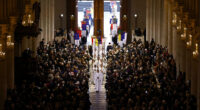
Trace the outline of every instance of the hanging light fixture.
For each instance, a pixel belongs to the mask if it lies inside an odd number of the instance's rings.
[[[189,38],[187,42],[186,43],[187,48],[190,48],[192,45],[192,36],[193,35],[189,34]]]
[[[34,22],[32,19],[32,15],[30,14],[26,14],[23,16],[22,25],[25,26],[31,26]]]
[[[195,43],[195,50],[193,52],[193,57],[196,58],[197,58],[199,54],[199,49],[198,51],[199,47],[198,43]]]
[[[126,20],[127,19],[127,15],[125,15],[127,14],[123,15],[123,20]]]
[[[13,47],[14,45],[14,44],[11,40],[12,36],[10,35],[8,35],[7,38],[7,46],[9,47]]]
[[[73,14],[70,16],[71,21],[72,20],[74,20],[74,18],[75,18]]]
[[[183,33],[181,35],[181,40],[185,40],[187,36],[187,28],[185,26],[183,29]]]
[[[5,52],[3,52],[3,46],[4,45],[0,44],[0,59],[6,58],[5,57]]]
[[[176,12],[173,12],[173,16],[172,23],[173,26],[176,26],[177,22],[177,16]]]
[[[181,31],[182,25],[182,20],[180,20],[182,19],[178,20],[177,29],[177,31]]]

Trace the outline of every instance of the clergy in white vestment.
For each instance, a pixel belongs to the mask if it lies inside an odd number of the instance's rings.
[[[70,30],[69,34],[71,43],[74,44],[75,43],[74,36],[74,31]]]
[[[94,73],[95,77],[94,79],[95,87],[96,92],[97,92],[101,91],[101,87],[103,80],[103,73],[98,70],[96,70],[98,71]]]

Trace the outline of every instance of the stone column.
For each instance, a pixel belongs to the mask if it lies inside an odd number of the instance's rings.
[[[189,1],[191,0],[186,0],[186,9],[189,9]]]
[[[149,42],[152,40],[153,36],[153,0],[149,0],[149,6],[150,4],[149,11],[150,15],[149,16],[150,20],[150,24],[149,29],[150,27],[149,32],[150,30]]]
[[[186,52],[186,81],[189,80],[191,80],[191,59],[192,61],[191,56],[192,58],[191,54],[193,52],[189,49],[187,49]]]
[[[45,43],[49,42],[48,41],[47,34],[47,17],[48,19],[47,14],[47,1],[49,0],[41,0],[41,20],[40,20],[42,24],[41,25],[42,31],[41,36],[42,34],[43,39],[45,39]]]
[[[49,0],[49,4],[48,9],[49,7],[48,11],[49,17],[49,41],[52,41],[52,30],[53,32],[52,26],[52,22],[53,24],[52,19],[52,11],[51,10],[53,6],[52,3],[53,0]]]
[[[52,0],[47,0],[46,3],[46,18],[47,16],[46,20],[47,32],[47,38],[46,36],[47,40],[47,44],[50,40],[50,17],[51,19],[50,14],[50,1]]]
[[[177,45],[176,50],[176,54],[177,56],[175,60],[176,60],[177,67],[176,65],[177,69],[177,78],[179,75],[180,70],[181,72],[181,62],[180,64],[181,60],[181,56],[182,58],[180,51],[181,53],[182,46],[181,48],[181,43],[180,36],[181,35],[177,34],[177,38],[176,47]]]
[[[157,1],[156,6],[156,37],[155,41],[159,44],[160,44],[161,30],[161,0],[157,0],[156,3]]]
[[[104,27],[103,29],[104,22],[103,24],[104,18],[104,1],[102,0],[94,0],[94,35],[97,36],[98,36],[98,32],[100,29],[101,33],[99,33],[102,37],[104,34]]]
[[[198,88],[197,86],[198,90],[196,91],[198,91],[197,100],[197,109],[199,110],[200,108],[200,80],[198,80]],[[198,75],[198,79],[200,79],[200,68],[198,66],[198,72],[197,73]],[[197,59],[198,61],[198,65],[200,65],[200,57],[199,55]],[[200,53],[200,49],[199,47],[199,51]],[[200,46],[200,43],[199,44]]]
[[[152,12],[153,16],[152,19],[153,25],[152,23],[153,29],[153,38],[155,42],[156,40],[156,0],[153,0],[152,3]]]
[[[7,55],[7,68],[8,66],[7,71],[7,77],[8,89],[13,89],[14,87],[14,46],[8,46]],[[10,26],[9,35],[11,35],[11,39],[12,37],[11,41],[14,42],[14,35],[15,27],[17,23],[17,17],[12,16],[11,18],[10,16]]]
[[[28,46],[28,42],[29,42],[27,37],[23,37],[22,40],[22,44],[20,45],[22,45],[21,49],[22,47],[21,52],[23,53],[26,48],[27,50]]]
[[[54,36],[54,16],[55,18],[54,13],[54,9],[55,3],[54,5],[54,0],[49,0],[48,3],[48,17],[49,15],[48,22],[49,22],[48,27],[48,32],[49,36],[48,34],[48,40],[51,41],[53,40]]]
[[[50,14],[51,18],[51,41],[55,40],[54,39],[54,35],[55,25],[54,27],[55,23],[55,19],[54,21],[55,16],[55,12],[54,7],[55,9],[55,3],[54,2],[56,1],[52,0],[51,1],[51,6],[50,4],[51,9],[50,7],[51,11],[50,9],[51,15]]]
[[[177,58],[177,53],[176,55],[177,48],[177,44],[176,46],[177,42],[177,36],[176,27],[172,27],[172,37],[173,41],[172,39],[173,43],[173,50],[172,48],[173,52],[173,56],[176,60]]]
[[[8,3],[7,2],[9,1],[5,0],[0,0],[0,21],[4,23],[4,22],[8,22],[8,9],[7,5]]]
[[[149,41],[150,41],[149,38],[150,40],[149,36],[150,38],[150,10],[149,12],[150,8],[150,0],[147,0],[146,3],[146,40]]]
[[[6,60],[5,59],[1,59],[0,62],[0,98],[1,96],[0,101],[0,109],[3,110],[5,101],[6,100],[7,92],[7,80],[6,76],[7,78],[6,73]]]
[[[164,1],[163,0],[159,0],[160,2],[160,8],[161,6],[160,13],[160,23],[159,28],[160,26],[160,31],[159,44],[162,45],[162,41],[164,36],[163,37],[163,33],[164,29],[163,31],[164,22],[163,24],[164,18],[163,14],[164,12]]]
[[[196,59],[192,59],[192,66],[191,70],[192,68],[191,75],[191,94],[195,95],[197,98],[197,78],[198,74],[197,74],[199,66],[198,64],[198,60]]]
[[[180,57],[181,55],[180,59],[181,69],[182,72],[186,72],[186,53],[185,55],[186,49],[186,45],[184,41],[182,41],[181,43],[180,52]]]
[[[17,14],[17,0],[6,0],[9,2],[7,4],[8,6],[7,10],[8,8],[8,15],[11,16],[16,16]]]
[[[44,9],[45,5],[44,1],[46,0],[41,0],[40,4],[41,6],[40,20],[40,26],[42,30],[41,35],[41,40],[44,39],[45,39],[45,31],[44,33],[45,29],[44,31],[45,24],[45,20],[44,22],[45,17],[44,13],[45,15],[45,9],[44,11],[45,7]]]
[[[173,44],[172,41],[173,43],[172,38],[173,40],[172,35],[172,5],[169,0],[168,3],[169,1],[168,6],[168,51],[171,55],[172,53],[173,46],[172,48]]]
[[[53,40],[54,36],[54,13],[55,13],[54,9],[55,3],[54,5],[54,0],[42,0],[41,3],[41,15],[40,19],[41,25],[40,25],[42,29],[41,38],[44,38],[45,39],[45,43],[49,43],[48,42]]]
[[[7,93],[7,66],[6,68],[7,64],[5,57],[6,59],[6,55],[4,58],[0,58],[0,109],[3,110],[4,108],[4,104],[6,99]],[[0,25],[2,33],[0,41],[1,41],[4,53],[5,51],[6,53],[6,34],[8,30],[8,25],[4,24],[2,24]]]
[[[67,11],[66,15],[67,21],[67,30],[71,30],[69,29],[76,30],[78,27],[78,20],[77,16],[78,18],[77,5],[77,0],[69,0],[65,3],[67,3]]]
[[[14,56],[13,52],[14,48],[13,50],[14,47],[12,46],[8,46],[7,49],[6,54],[7,68],[7,88],[10,89],[14,88]]]
[[[31,37],[29,38],[28,39],[28,47],[32,52],[32,37]]]
[[[162,44],[161,42],[162,46],[167,46],[168,42],[168,1],[166,0],[164,0],[164,11],[163,15],[164,13],[163,18],[164,16],[163,21],[163,33],[162,38],[163,36],[162,40]]]

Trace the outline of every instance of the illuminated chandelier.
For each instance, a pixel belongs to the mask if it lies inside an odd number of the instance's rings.
[[[22,25],[25,26],[33,26],[31,25],[35,22],[32,20],[32,15],[30,14],[26,14],[23,16]]]
[[[173,26],[176,26],[177,22],[177,16],[176,12],[173,12],[173,17],[172,22]]]
[[[181,40],[185,40],[187,36],[187,27],[184,27],[183,29],[183,33],[181,35]]]
[[[192,45],[192,34],[189,34],[189,38],[187,42],[186,41],[187,48],[190,48]]]
[[[193,52],[193,57],[196,58],[197,58],[199,54],[199,49],[198,51],[199,46],[198,43],[195,43],[195,50]]]
[[[11,41],[11,37],[13,36],[9,35],[7,37],[7,46],[9,47],[13,47],[14,45],[15,44]]]
[[[0,59],[1,59],[5,58],[5,54],[7,53],[3,52],[3,46],[0,42]]]
[[[177,30],[178,32],[181,31],[182,25],[182,20],[180,19],[179,18],[177,26]]]

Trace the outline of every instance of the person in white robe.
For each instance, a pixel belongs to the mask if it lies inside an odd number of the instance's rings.
[[[70,30],[69,34],[71,43],[74,44],[75,43],[74,36],[74,31]]]
[[[103,80],[103,73],[101,71],[100,73],[98,69],[97,72],[94,73],[95,77],[94,79],[95,87],[96,92],[97,92],[101,91],[101,87]]]

